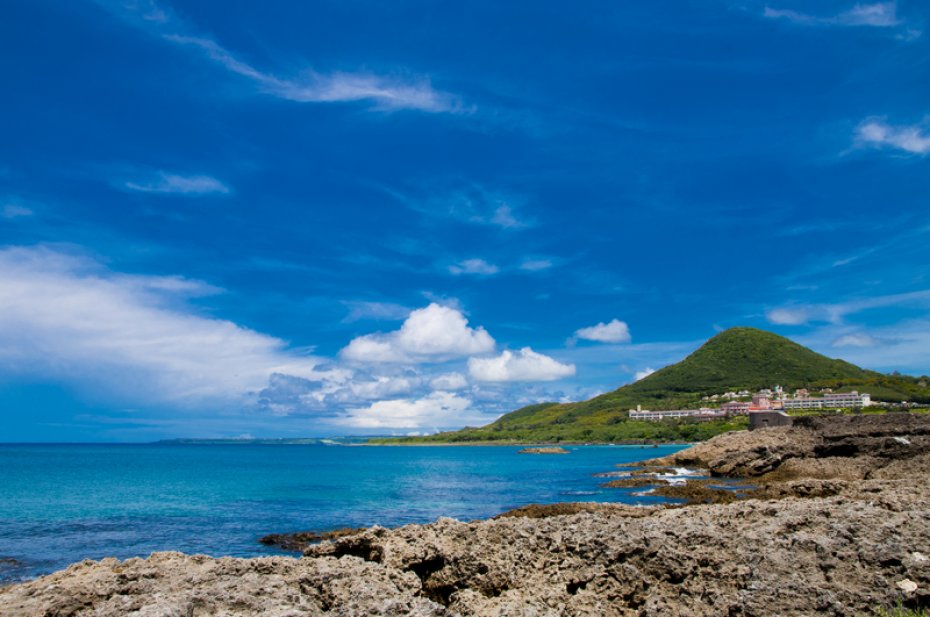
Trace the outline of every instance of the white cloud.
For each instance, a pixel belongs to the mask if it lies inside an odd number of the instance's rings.
[[[217,292],[215,288],[200,282],[177,277],[126,275],[110,271],[94,261],[44,247],[0,249],[0,368],[2,372],[36,376],[90,388],[96,396],[115,396],[140,402],[202,403],[211,400],[240,401],[265,386],[272,373],[283,373],[311,378],[345,379],[341,371],[317,372],[320,360],[288,349],[285,342],[223,320],[200,316],[187,302],[188,298]]]
[[[811,307],[783,307],[770,310],[766,312],[766,318],[771,323],[781,325],[800,325],[806,323],[814,318],[818,312]]]
[[[398,320],[403,319],[411,312],[410,308],[394,303],[357,301],[348,301],[343,303],[349,309],[349,313],[343,320],[344,323],[350,323],[361,320]]]
[[[836,324],[841,323],[846,316],[871,309],[893,306],[930,306],[930,289],[912,292],[864,298],[831,304],[821,304],[791,305],[768,310],[765,317],[772,323],[782,325],[800,325],[812,322],[824,322]]]
[[[901,22],[896,15],[896,2],[880,2],[868,4],[856,4],[850,9],[834,15],[819,16],[800,12],[788,9],[777,9],[766,6],[763,13],[764,17],[772,19],[782,19],[804,25],[837,26],[861,26],[885,28],[899,26]]]
[[[382,186],[384,192],[407,207],[423,215],[445,222],[452,220],[471,224],[492,226],[505,230],[515,230],[532,226],[534,221],[519,214],[519,210],[525,200],[523,197],[488,188],[474,183],[466,184],[458,183],[453,186],[443,183],[414,187],[409,193]]]
[[[262,93],[282,99],[302,103],[322,103],[364,101],[371,101],[375,110],[388,111],[408,109],[437,113],[469,113],[474,109],[464,107],[454,96],[434,89],[427,78],[402,75],[377,75],[369,73],[337,72],[327,74],[309,70],[295,78],[282,78],[270,72],[263,71],[246,62],[212,38],[194,34],[194,28],[176,13],[162,6],[154,0],[97,0],[100,4],[127,22],[156,35],[176,45],[198,49],[210,60],[226,70],[251,81]]]
[[[362,381],[356,378],[346,383],[345,387],[354,399],[378,399],[411,392],[421,384],[421,380],[415,377],[407,376],[394,377],[390,376],[379,376],[369,381]]]
[[[644,369],[636,372],[634,376],[635,381],[639,381],[647,377],[655,372],[655,369],[648,367]]]
[[[853,333],[840,336],[832,342],[832,347],[873,347],[879,344],[879,341],[870,335],[863,333]]]
[[[529,381],[551,381],[575,375],[576,370],[575,365],[561,363],[551,357],[535,352],[529,346],[514,352],[506,350],[499,356],[491,358],[469,358],[468,366],[471,377],[479,381],[494,382]]]
[[[553,265],[553,261],[546,259],[530,259],[523,261],[519,267],[522,271],[535,272],[545,270],[551,268]]]
[[[924,319],[901,322],[885,326],[870,328],[866,331],[859,329],[851,330],[845,326],[828,325],[818,328],[806,335],[797,338],[798,342],[831,357],[838,357],[862,367],[885,372],[896,370],[915,375],[927,375],[930,364],[930,321]]]
[[[0,210],[0,217],[7,219],[12,219],[32,216],[34,213],[32,209],[17,204],[9,203],[3,206]]]
[[[506,229],[511,228],[517,228],[525,226],[525,223],[521,222],[515,217],[511,206],[502,203],[495,211],[489,222],[492,224]]]
[[[215,178],[205,175],[181,175],[162,171],[147,179],[124,181],[123,187],[132,191],[148,193],[192,195],[228,194],[232,192],[229,187]]]
[[[300,78],[286,79],[261,71],[241,60],[214,40],[204,37],[175,34],[166,34],[163,38],[176,44],[197,47],[210,59],[231,72],[250,79],[263,93],[286,100],[303,103],[322,103],[368,101],[375,103],[375,108],[382,110],[393,110],[408,109],[434,113],[466,111],[453,96],[433,89],[427,78],[411,79],[362,73],[342,73],[322,74],[308,69]]]
[[[894,126],[890,125],[881,118],[871,118],[861,123],[856,130],[856,142],[862,145],[877,148],[890,148],[899,150],[912,154],[924,155],[930,152],[930,135],[923,125],[914,125]]]
[[[469,274],[489,276],[496,274],[500,271],[499,267],[479,258],[475,258],[465,260],[456,264],[449,266],[449,271],[454,275]]]
[[[159,24],[167,23],[171,18],[169,12],[164,9],[154,0],[122,0],[122,8],[138,16],[144,21],[153,22]]]
[[[438,361],[488,352],[494,349],[495,341],[482,327],[472,328],[468,326],[468,321],[459,310],[431,302],[427,307],[412,311],[400,329],[394,332],[364,335],[354,339],[339,354],[348,361],[376,363],[381,362],[407,362]]]
[[[345,417],[339,419],[340,425],[366,429],[388,428],[393,429],[415,429],[427,426],[449,427],[460,426],[469,420],[465,415],[471,407],[471,401],[454,393],[439,391],[418,399],[409,398],[377,401],[368,406],[350,409]]]
[[[630,342],[631,338],[627,323],[614,318],[608,323],[601,322],[594,326],[587,327],[576,330],[573,337],[577,339],[608,343],[626,343]]]
[[[836,19],[839,24],[852,26],[893,27],[901,23],[897,17],[896,12],[896,2],[881,2],[883,3],[863,4],[857,4],[849,10],[838,15]]]
[[[468,383],[466,377],[460,373],[454,372],[439,375],[433,378],[430,382],[430,388],[434,390],[456,391],[467,387]]]

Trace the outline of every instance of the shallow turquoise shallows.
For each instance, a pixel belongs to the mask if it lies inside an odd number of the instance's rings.
[[[596,473],[612,471],[615,464],[652,458],[676,451],[681,447],[589,446],[570,447],[567,455],[518,455],[518,447],[392,447],[301,445],[150,445],[0,445],[0,580],[16,580],[50,572],[85,558],[143,556],[162,549],[214,555],[252,556],[277,552],[256,542],[259,537],[269,533],[375,525],[390,526],[434,520],[442,515],[465,520],[487,517],[524,504],[566,501],[610,501],[647,504],[657,499],[633,494],[631,490],[602,488]]]

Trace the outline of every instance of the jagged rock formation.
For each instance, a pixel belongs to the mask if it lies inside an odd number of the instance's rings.
[[[909,607],[930,607],[930,505],[925,494],[930,471],[930,417],[890,415],[880,420],[833,418],[811,420],[794,427],[728,435],[673,457],[672,463],[702,464],[716,474],[751,473],[761,479],[765,498],[721,504],[645,509],[599,507],[539,510],[537,519],[518,515],[467,523],[448,519],[391,530],[375,528],[310,547],[304,558],[216,559],[162,552],[144,560],[86,562],[37,580],[0,591],[0,615],[33,616],[344,615],[529,616],[670,616],[867,615],[900,602]]]
[[[881,474],[883,468],[930,452],[930,414],[891,413],[887,414],[838,416],[804,416],[795,418],[794,426],[725,434],[668,457],[649,462],[660,465],[699,466],[718,476],[755,477],[782,471],[779,476],[771,475],[770,479],[786,479],[792,475],[799,477],[843,477],[847,479],[861,479]]]

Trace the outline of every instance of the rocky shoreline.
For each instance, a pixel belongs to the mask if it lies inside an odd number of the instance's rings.
[[[530,506],[487,521],[461,522],[448,519],[391,530],[376,528],[342,535],[308,547],[303,558],[276,557],[240,559],[157,553],[146,559],[86,561],[54,574],[0,591],[0,614],[7,616],[72,616],[319,615],[546,616],[551,615],[662,616],[871,615],[894,606],[930,608],[930,415],[903,414],[801,418],[791,427],[725,434],[617,478],[645,488],[650,475],[669,465],[705,468],[711,479],[669,485],[654,474],[655,489],[692,503],[684,506],[643,508],[587,504]],[[727,478],[751,478],[752,486],[741,499],[713,484]]]

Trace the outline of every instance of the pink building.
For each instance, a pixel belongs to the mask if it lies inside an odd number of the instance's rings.
[[[752,408],[755,410],[767,410],[772,408],[771,402],[769,397],[761,394],[757,394],[752,397]]]
[[[748,413],[753,404],[748,402],[732,401],[721,405],[720,409],[725,413],[731,415],[744,415]]]

